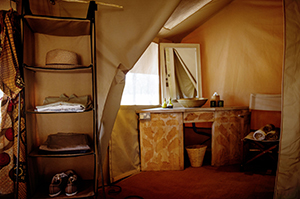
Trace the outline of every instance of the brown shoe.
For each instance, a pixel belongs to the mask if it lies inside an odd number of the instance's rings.
[[[77,194],[78,190],[78,178],[77,174],[73,171],[72,170],[68,170],[66,173],[68,176],[67,184],[65,188],[65,192],[66,196],[73,196]]]
[[[58,174],[57,174],[53,176],[51,183],[49,186],[49,196],[52,197],[58,196],[61,192],[62,190],[65,186],[67,182],[68,176],[63,172]]]

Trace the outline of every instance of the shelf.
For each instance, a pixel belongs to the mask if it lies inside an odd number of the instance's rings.
[[[60,36],[73,36],[90,35],[91,31],[90,26],[92,25],[91,24],[90,20],[82,19],[77,19],[59,18],[49,17],[37,16],[33,16],[27,15],[23,17],[27,22],[33,32],[38,33],[51,35]]]
[[[84,66],[75,68],[65,68],[67,69],[59,68],[50,68],[34,66],[29,66],[25,64],[23,66],[25,69],[37,72],[55,72],[59,73],[63,72],[70,73],[91,73],[93,65],[92,64],[88,66]]]
[[[60,112],[53,112],[55,111],[51,112],[53,111],[49,112],[51,111],[40,112],[33,110],[27,110],[26,113],[29,114],[60,114],[75,113],[84,113],[89,112],[95,109],[93,109],[93,108],[88,110],[76,112],[72,111],[66,112],[68,111]]]
[[[78,188],[78,193],[73,196],[66,196],[63,189],[62,193],[54,198],[92,198],[96,196],[98,184],[97,177],[97,150],[95,141],[98,122],[95,103],[98,99],[96,94],[97,88],[96,84],[97,80],[95,62],[96,64],[96,45],[94,17],[94,13],[97,8],[94,2],[90,2],[87,18],[79,18],[48,16],[27,15],[30,11],[25,10],[26,14],[22,16],[23,50],[23,54],[22,71],[24,75],[25,87],[24,98],[25,102],[26,134],[28,165],[28,198],[53,198],[49,196],[49,185],[52,177],[58,171],[65,171],[72,168],[84,179]],[[56,132],[84,132],[88,134],[89,138],[90,148],[80,148],[91,150],[79,151],[68,151],[61,153],[39,150],[40,143],[44,143],[48,136]],[[90,95],[92,103],[85,106],[88,110],[72,111],[58,111],[62,109],[51,109],[51,111],[39,112],[35,110],[39,103],[40,105],[47,96],[55,96],[66,91],[70,93],[75,93],[80,96]],[[54,68],[50,65],[46,65],[51,58],[48,58],[47,53],[55,49],[60,49],[76,53],[78,65],[74,65],[73,69],[66,65],[56,66],[61,68]],[[30,9],[29,2],[25,2],[25,7]],[[69,63],[66,61],[58,61],[52,63]]]
[[[49,186],[48,184],[44,184],[40,186],[37,190],[37,191],[33,196],[32,198],[49,198],[53,199],[53,198],[57,199],[68,198],[68,199],[73,198],[86,198],[95,196],[94,188],[94,184],[93,180],[85,180],[81,182],[80,186],[78,186],[78,192],[76,195],[72,196],[66,196],[64,193],[64,191],[59,195],[55,197],[51,197],[48,195],[49,191]]]
[[[69,157],[75,157],[80,156],[93,155],[94,153],[94,151],[93,150],[88,152],[80,153],[75,153],[61,154],[49,153],[47,154],[42,152],[38,149],[35,149],[31,152],[30,152],[28,156],[31,157],[47,157],[52,158]]]

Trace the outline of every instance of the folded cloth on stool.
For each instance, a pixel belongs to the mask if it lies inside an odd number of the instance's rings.
[[[253,137],[256,140],[263,140],[265,139],[267,134],[268,134],[268,132],[275,130],[275,126],[272,124],[266,124],[266,125],[262,127],[258,130],[254,132]]]
[[[279,130],[275,128],[276,127],[272,124],[268,124],[253,132],[251,132],[244,138],[247,139],[259,141],[275,141],[279,139]]]
[[[253,133],[253,138],[256,140],[264,140],[266,135],[266,134],[267,133],[262,130],[258,130]]]
[[[46,142],[41,145],[40,145],[39,149],[42,151],[52,153],[74,153],[87,152],[91,150],[89,143],[88,135],[87,134],[75,133],[62,133],[60,132],[56,134],[50,134],[47,138]]]

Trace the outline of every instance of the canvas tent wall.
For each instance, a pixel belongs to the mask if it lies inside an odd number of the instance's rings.
[[[199,26],[193,31],[189,33],[178,32],[178,28],[181,24],[176,27],[167,34],[163,34],[166,30],[160,31],[157,37],[161,39],[167,39],[173,41],[180,41],[184,43],[200,43],[203,97],[210,97],[215,91],[219,92],[226,105],[238,105],[249,106],[250,93],[281,93],[283,51],[283,10],[282,1],[266,1],[240,0],[238,1],[213,1],[204,6],[197,14],[190,16],[194,19],[197,18]],[[118,139],[118,135],[113,133],[113,139]],[[210,13],[210,17],[206,16],[212,10],[217,12]],[[110,164],[118,165],[117,161]],[[218,9],[220,5],[222,3],[222,9]],[[203,15],[199,14],[204,10]],[[175,30],[176,34],[172,34]]]
[[[226,105],[241,105],[245,106],[249,105],[250,93],[270,93],[281,94],[281,88],[283,51],[283,16],[282,3],[280,0],[274,1],[263,1],[244,0],[240,1],[233,1],[209,20],[181,40],[184,43],[199,43],[201,47],[203,87],[203,96],[209,97],[216,91],[220,94]]]
[[[299,120],[298,115],[298,108],[294,111],[291,110],[285,111],[285,106],[289,105],[290,109],[296,105],[299,100],[297,93],[300,84],[296,81],[297,69],[296,60],[290,61],[289,75],[285,75],[286,67],[283,69],[284,53],[285,49],[284,42],[288,37],[288,32],[290,32],[289,38],[293,38],[296,44],[297,38],[297,25],[300,22],[294,19],[299,19],[299,3],[296,1],[269,1],[242,0],[238,1],[227,2],[223,1],[222,9],[217,10],[218,1],[214,1],[203,8],[205,10],[204,15],[208,12],[215,3],[216,12],[209,17],[203,16],[205,20],[198,15],[200,26],[189,34],[181,32],[177,32],[177,34],[159,34],[160,38],[172,40],[175,42],[194,43],[200,43],[201,47],[203,82],[203,88],[204,96],[209,96],[215,91],[219,91],[225,99],[225,104],[230,105],[248,105],[250,93],[255,92],[279,94],[283,93],[283,108],[282,139],[278,172],[274,198],[299,198],[299,164],[297,160],[299,157],[299,145],[294,140],[298,140],[299,130],[296,125]],[[296,59],[297,55],[297,45],[290,43],[289,49],[293,49],[292,52],[289,57]],[[288,96],[284,91],[289,87]],[[290,105],[284,102],[289,98]],[[285,18],[286,15],[290,17],[287,22]],[[292,87],[297,92],[291,92]],[[283,28],[289,23],[286,30]],[[290,6],[284,6],[285,3]],[[281,86],[284,81],[284,87]],[[286,51],[286,55],[290,53]]]
[[[196,42],[201,44],[203,75],[203,96],[210,96],[214,91],[219,90],[221,95],[225,98],[225,104],[244,105],[248,104],[249,93],[254,91],[268,93],[281,93],[282,76],[281,72],[283,60],[286,59],[283,77],[283,116],[281,144],[277,182],[275,189],[276,198],[300,198],[299,161],[299,102],[299,81],[297,77],[299,70],[297,66],[299,60],[297,50],[299,19],[300,6],[298,0],[274,1],[264,0],[260,1],[254,0],[214,1],[207,5],[214,13],[203,17],[199,27],[191,34],[182,36],[182,32],[178,33],[180,37],[173,40],[177,42]],[[156,35],[178,4],[180,0],[148,1],[133,0],[129,1],[114,0],[109,2],[122,5],[125,9],[119,9],[104,7],[98,9],[96,19],[97,27],[97,63],[99,84],[98,88],[99,98],[99,116],[102,122],[99,128],[102,150],[102,154],[106,150],[112,129],[113,123],[118,109],[124,83],[125,74],[129,70]],[[81,4],[70,4],[60,0],[53,6],[48,0],[36,1],[30,0],[32,11],[38,14],[45,14],[63,16],[86,15],[86,7]],[[251,76],[247,71],[252,72],[251,79],[247,79],[247,85],[242,78],[237,83],[233,78]],[[267,69],[270,73],[261,72],[260,68]],[[239,49],[245,50],[249,53],[240,53]],[[283,48],[287,47],[283,58]],[[286,38],[286,46],[282,44]],[[245,71],[241,71],[246,64]],[[221,1],[225,4],[216,4]],[[286,25],[285,36],[283,31]]]
[[[270,93],[282,93],[282,128],[278,167],[275,188],[274,198],[300,198],[300,174],[299,153],[300,149],[299,142],[299,81],[298,82],[299,62],[299,1],[234,1],[193,32],[183,39],[183,42],[196,42],[202,44],[202,59],[204,95],[210,96],[217,89],[225,99],[225,103],[240,104],[248,105],[249,93],[253,92]]]

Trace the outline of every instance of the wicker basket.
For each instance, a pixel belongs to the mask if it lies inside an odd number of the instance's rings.
[[[192,167],[201,167],[203,162],[203,161],[207,146],[205,145],[189,145],[191,146],[187,146],[186,148],[190,162]]]

